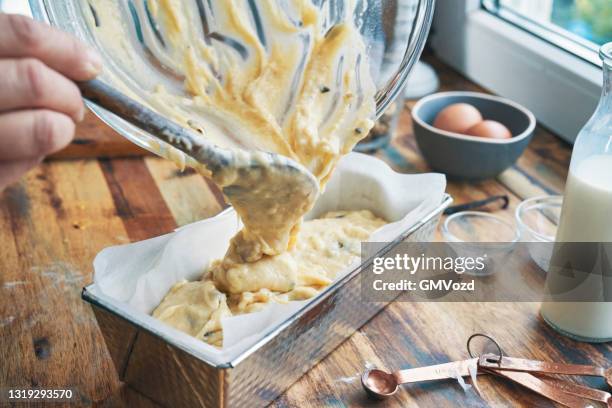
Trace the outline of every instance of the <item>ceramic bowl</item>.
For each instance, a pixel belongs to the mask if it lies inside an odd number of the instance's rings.
[[[418,145],[424,157],[432,169],[446,174],[450,178],[468,180],[481,180],[495,177],[517,161],[532,138],[536,123],[534,115],[524,107],[510,100],[486,94],[470,92],[442,92],[427,96],[418,101],[412,110],[414,131]],[[483,118],[497,121],[505,125],[511,132],[513,137],[509,139],[491,139],[460,134],[437,129],[432,125],[438,113],[447,106],[456,103],[467,103],[473,105],[482,113]]]

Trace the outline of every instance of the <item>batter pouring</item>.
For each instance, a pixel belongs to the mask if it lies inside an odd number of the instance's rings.
[[[269,302],[285,302],[311,298],[332,282],[338,273],[360,257],[361,242],[367,240],[371,233],[386,223],[368,211],[330,212],[321,218],[305,222],[298,234],[296,244],[288,251],[278,256],[266,257],[254,263],[240,264],[225,269],[222,260],[213,266],[198,282],[180,282],[173,287],[153,313],[153,316],[182,331],[215,345],[222,346],[221,317],[257,311]]]
[[[324,185],[341,157],[369,132],[375,112],[375,87],[371,78],[363,40],[354,22],[356,2],[324,2],[318,7],[310,0],[228,0],[218,1],[148,0],[138,2],[130,12],[154,22],[148,30],[145,26],[138,35],[149,59],[155,58],[165,70],[181,81],[180,88],[168,83],[158,85],[146,99],[147,103],[174,120],[199,132],[209,140],[223,147],[276,152],[300,162]],[[184,331],[217,344],[220,337],[211,338],[212,333],[219,333],[221,316],[248,312],[267,302],[309,298],[332,281],[336,274],[359,255],[359,243],[384,222],[367,212],[347,213],[305,223],[299,235],[301,216],[307,209],[296,205],[293,214],[276,212],[268,208],[237,208],[246,227],[233,239],[226,256],[209,270],[200,282],[178,283],[155,311],[155,316]],[[133,63],[126,27],[120,24],[123,2],[88,0],[97,13],[91,23],[99,33],[98,37],[127,66]]]

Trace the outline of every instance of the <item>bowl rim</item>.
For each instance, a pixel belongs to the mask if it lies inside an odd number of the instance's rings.
[[[556,195],[541,195],[529,198],[521,202],[515,209],[515,221],[519,227],[519,231],[524,228],[531,233],[534,237],[542,242],[555,242],[555,236],[550,236],[536,231],[523,221],[523,212],[528,209],[527,207],[532,204],[542,201],[542,204],[550,204],[559,200],[559,207],[563,206],[563,195],[554,194]]]
[[[438,92],[421,98],[414,106],[411,111],[411,115],[414,121],[424,128],[430,131],[443,136],[470,141],[493,144],[509,144],[517,142],[530,136],[533,132],[537,122],[534,114],[523,106],[511,100],[502,97],[478,92],[462,91],[447,91],[445,92]],[[422,106],[433,100],[451,96],[467,96],[499,102],[511,106],[529,118],[529,124],[526,130],[519,134],[508,139],[492,139],[460,134],[439,129],[427,123],[419,117],[419,112]]]

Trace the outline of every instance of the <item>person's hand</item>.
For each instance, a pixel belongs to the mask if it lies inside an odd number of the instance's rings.
[[[42,160],[47,155],[63,148],[73,139],[75,122],[82,121],[85,111],[79,90],[73,81],[90,80],[100,72],[102,64],[100,57],[81,42],[67,34],[26,17],[0,13],[0,191]]]

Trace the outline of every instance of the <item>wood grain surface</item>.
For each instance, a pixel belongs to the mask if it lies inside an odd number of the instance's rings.
[[[72,142],[64,149],[50,156],[48,160],[57,160],[108,157],[133,157],[150,156],[152,154],[129,141],[107,126],[90,111],[87,111],[84,121],[77,126],[76,134]]]
[[[1,194],[0,205],[0,388],[70,388],[75,391],[79,405],[102,407],[154,407],[151,401],[123,386],[118,380],[91,310],[80,298],[81,288],[92,280],[92,261],[98,251],[108,246],[149,238],[172,231],[175,227],[217,214],[225,205],[218,191],[193,171],[180,172],[169,162],[149,156],[134,158],[114,158],[47,161]],[[392,407],[508,407],[512,406],[547,407],[551,404],[529,392],[494,378],[482,377],[479,381],[484,401],[471,392],[464,393],[456,381],[406,386],[390,400],[376,403],[366,399],[360,387],[358,376],[366,366],[375,365],[391,370],[466,358],[465,341],[473,332],[485,332],[494,336],[511,355],[567,362],[612,365],[612,345],[579,343],[558,335],[541,322],[536,303],[393,303],[296,383],[272,405],[279,407],[361,406]],[[510,207],[496,213],[510,220],[518,203],[529,196],[562,192],[570,156],[570,148],[543,128],[538,128],[533,142],[516,164],[497,179],[477,183],[449,182],[448,190],[459,204],[497,194],[509,194]],[[402,114],[398,131],[390,147],[375,154],[397,170],[408,173],[427,171],[412,134],[410,115],[407,108]],[[441,75],[444,90],[482,90],[436,61],[431,60]],[[96,121],[94,125],[87,121],[78,131],[81,136],[108,132]],[[588,384],[603,387],[602,381],[589,380]]]

